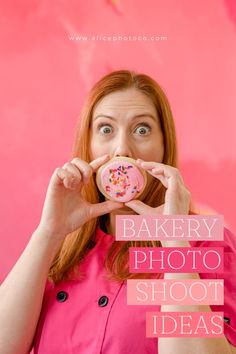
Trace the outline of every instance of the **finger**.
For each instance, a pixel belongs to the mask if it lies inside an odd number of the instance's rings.
[[[93,172],[90,165],[85,161],[77,157],[75,157],[75,158],[71,160],[70,164],[74,165],[74,166],[80,173],[81,174],[83,183],[88,183],[89,179],[91,176]]]
[[[70,172],[71,172],[71,174],[75,176],[75,180],[76,178],[77,182],[80,182],[82,180],[82,176],[80,171],[79,170],[73,163],[68,162],[64,164],[62,168]]]
[[[118,202],[109,201],[105,201],[97,204],[91,204],[91,210],[90,208],[91,216],[92,218],[97,217],[102,215],[107,214],[114,210],[124,207],[124,203]]]
[[[155,168],[151,170],[147,170],[147,173],[160,180],[161,183],[167,188],[168,188],[168,183],[167,179],[164,175],[164,171],[158,170],[156,170]]]
[[[163,176],[164,172],[163,168],[154,167],[153,169],[152,167],[152,171],[151,169],[152,173],[161,175],[162,174]]]
[[[174,167],[167,165],[166,165],[162,163],[149,161],[144,161],[140,159],[138,159],[137,162],[140,166],[146,170],[158,169],[164,171],[167,177],[169,176],[170,172],[170,168],[176,169]]]
[[[155,209],[145,204],[139,200],[132,200],[124,204],[136,212],[136,213],[141,215],[146,214],[153,214],[155,213]]]
[[[155,172],[155,169],[151,169],[153,170],[147,170],[147,173],[160,180],[160,181],[164,186],[165,188],[170,189],[175,189],[179,187],[181,182],[181,186],[182,184],[180,178],[172,176],[170,177],[165,177],[164,175],[164,171],[163,173],[157,172]]]
[[[90,164],[89,164],[92,168],[93,172],[96,172],[98,168],[106,162],[109,161],[110,157],[108,153],[107,155],[104,155],[90,162]]]
[[[167,165],[162,163],[156,162],[142,161],[144,160],[138,159],[137,162],[142,168],[148,171],[149,170],[151,170],[155,168],[162,170],[163,170],[165,177],[170,178],[177,178],[184,184],[183,178],[182,177],[178,169],[172,166]]]
[[[155,208],[155,210],[157,214],[161,214],[162,216],[165,204],[164,202],[163,204],[162,204]]]
[[[54,174],[56,178],[58,184],[63,184],[66,188],[73,189],[74,189],[76,183],[75,182],[75,176],[70,172],[66,170],[61,168],[57,168]]]

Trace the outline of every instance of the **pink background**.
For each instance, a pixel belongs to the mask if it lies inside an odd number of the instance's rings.
[[[103,75],[114,69],[127,68],[150,74],[162,85],[168,96],[172,106],[177,129],[182,175],[200,211],[207,213],[215,212],[224,215],[226,224],[235,234],[236,222],[233,199],[235,195],[236,145],[235,139],[236,125],[235,115],[236,67],[236,3],[232,0],[169,0],[165,1],[157,0],[136,0],[52,1],[2,1],[0,5],[0,38],[1,54],[0,58],[1,176],[1,217],[0,280],[7,274],[22,252],[39,221],[49,179],[54,169],[67,161],[70,157],[76,122],[83,101],[91,85]],[[166,40],[152,41],[82,41],[70,40],[69,36],[77,35],[165,36]]]

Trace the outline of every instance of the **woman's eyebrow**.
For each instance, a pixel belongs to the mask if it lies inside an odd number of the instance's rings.
[[[141,113],[143,114],[136,115],[131,118],[131,120],[133,120],[137,118],[144,117],[149,117],[155,121],[158,119],[151,114],[149,113]],[[110,118],[112,120],[117,120],[117,119],[109,115],[104,114],[100,114],[98,115],[94,118],[94,122],[97,118],[102,117]]]

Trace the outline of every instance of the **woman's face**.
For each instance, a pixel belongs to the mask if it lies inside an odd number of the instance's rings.
[[[96,158],[105,154],[109,154],[111,158],[118,156],[126,156],[135,159],[139,158],[148,161],[162,162],[164,153],[163,136],[155,107],[149,97],[134,88],[117,91],[107,95],[101,100],[97,104],[94,109],[91,126],[90,153],[91,161]],[[148,186],[154,178],[148,173]],[[141,200],[144,198],[138,198]]]

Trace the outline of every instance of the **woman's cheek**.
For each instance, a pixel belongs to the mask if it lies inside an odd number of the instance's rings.
[[[100,155],[111,153],[113,146],[112,142],[107,139],[98,139],[98,140],[94,142],[94,151],[98,156],[102,156]]]

